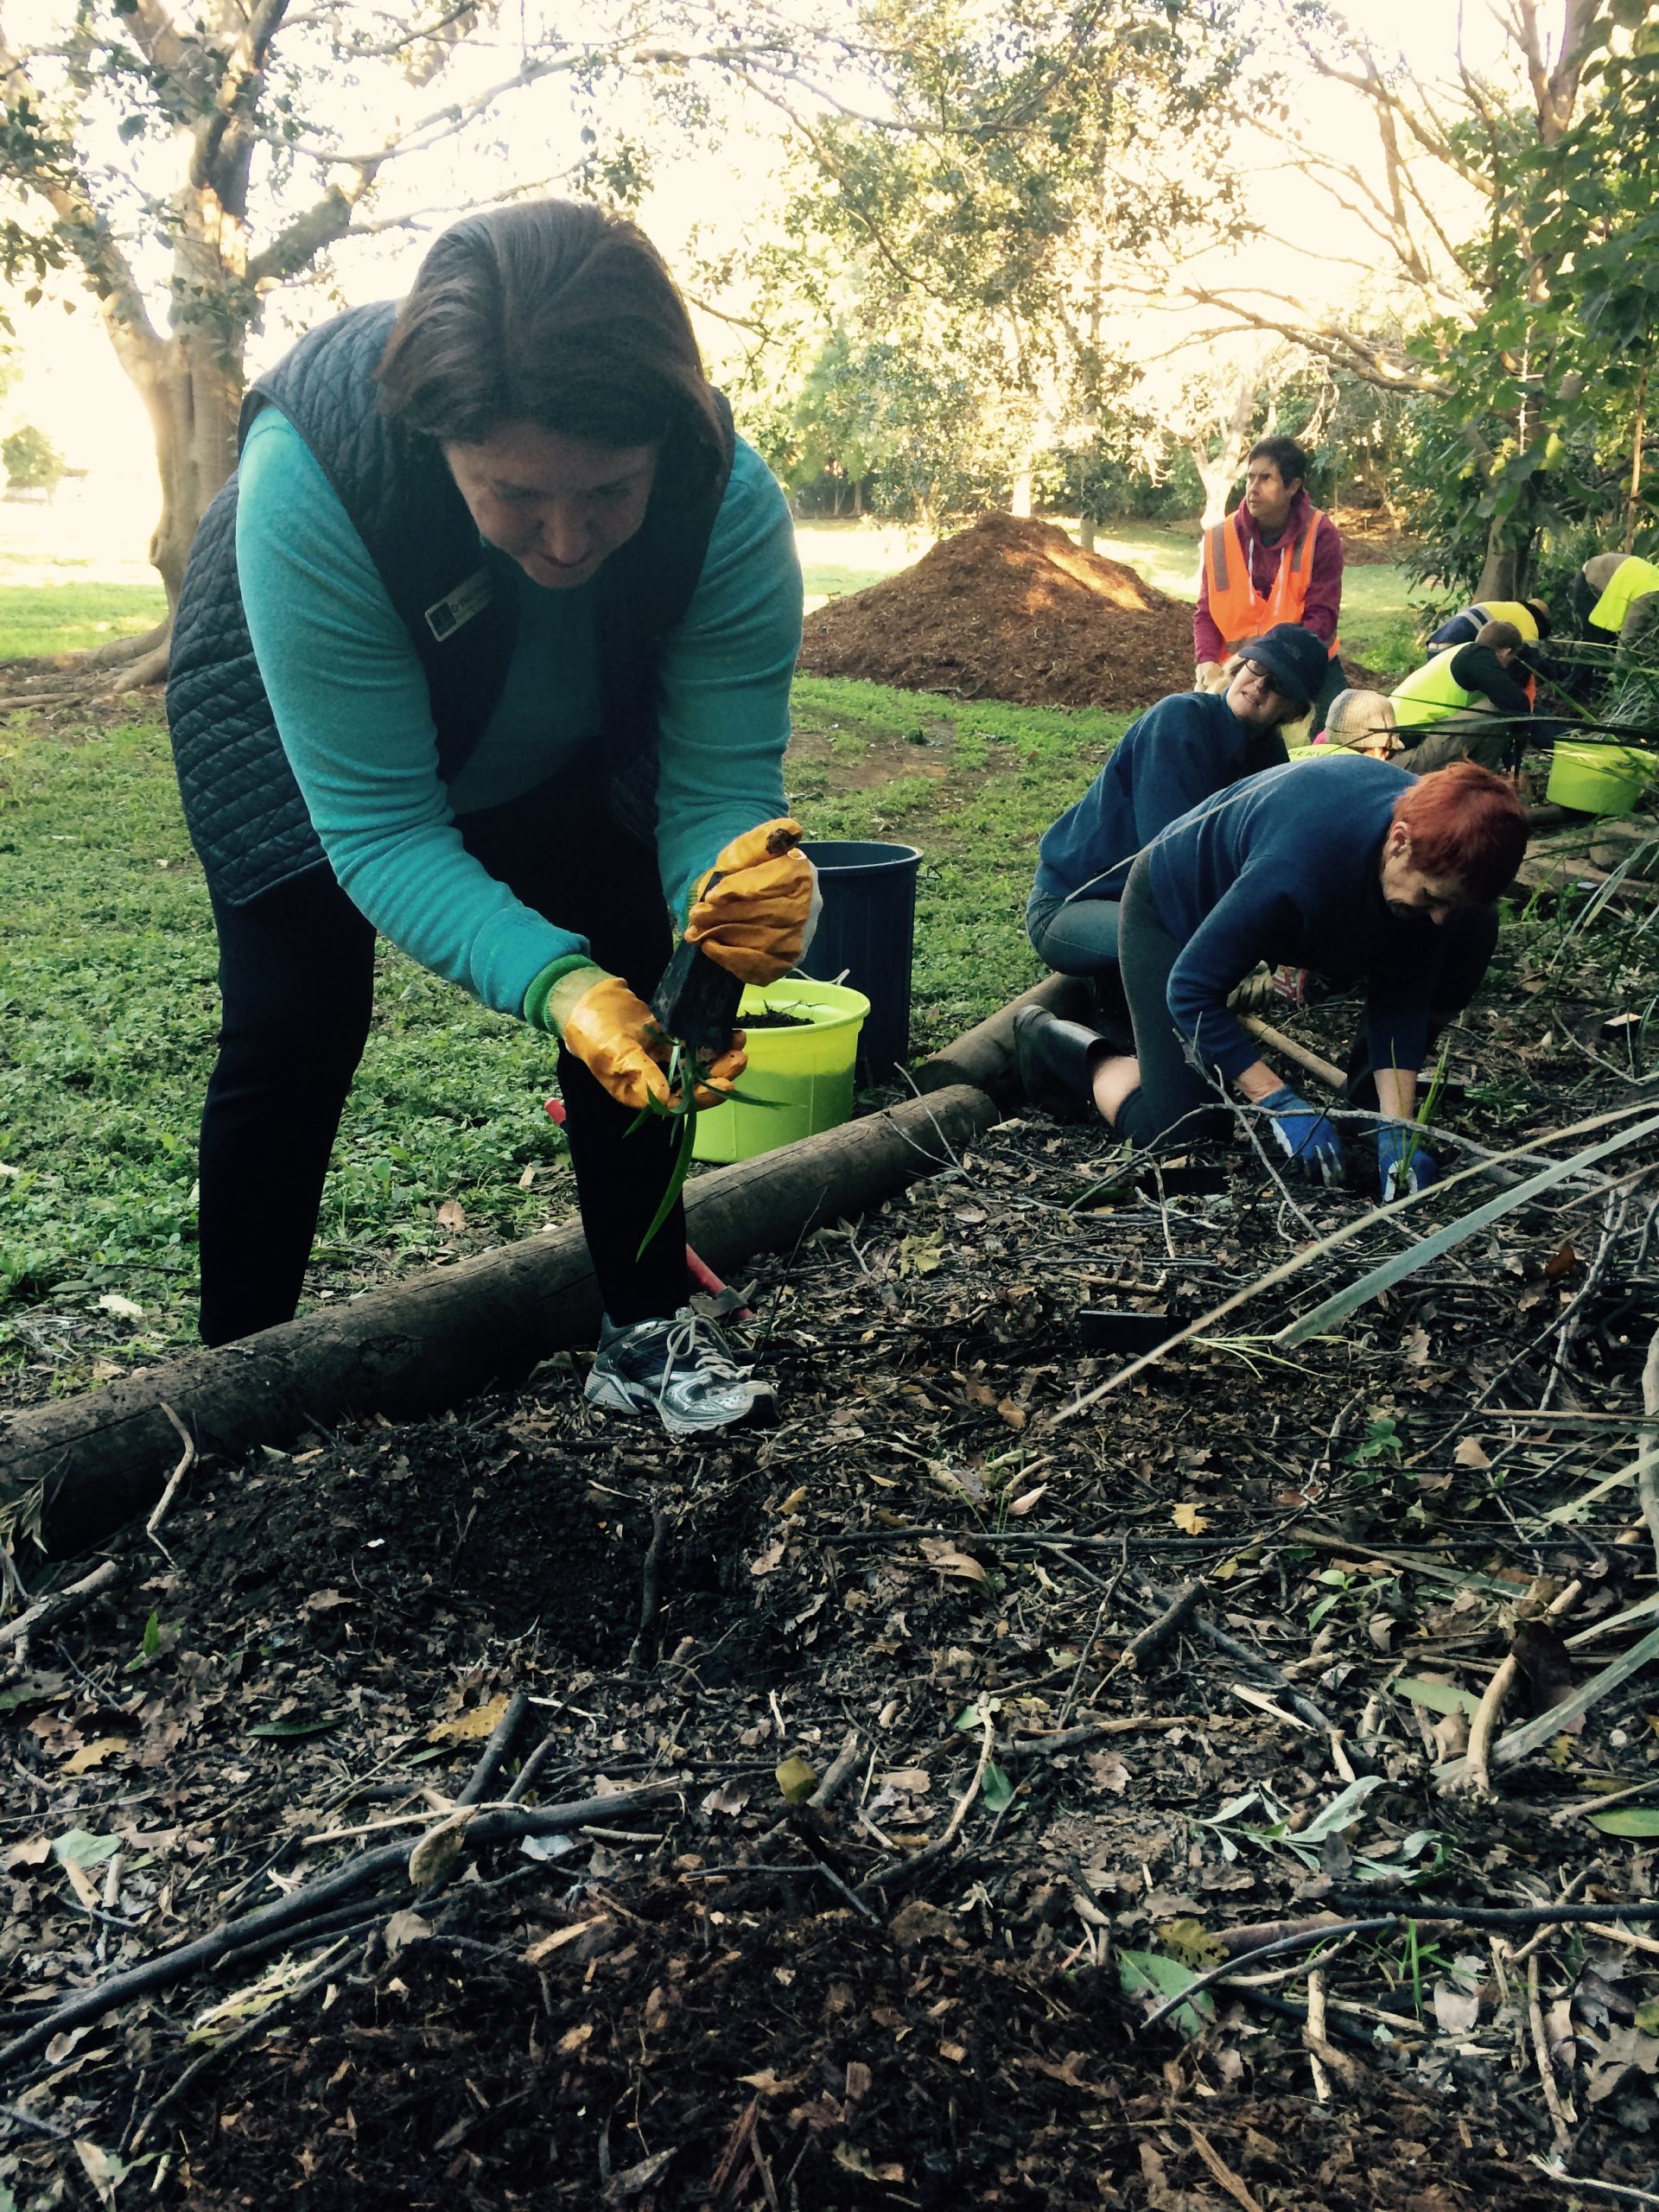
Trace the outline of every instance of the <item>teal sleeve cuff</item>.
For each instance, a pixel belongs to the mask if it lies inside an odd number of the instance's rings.
[[[544,966],[531,981],[525,992],[523,1005],[523,1018],[531,1026],[550,1034],[557,1033],[547,1014],[548,1001],[559,981],[579,969],[594,968],[596,964],[590,955],[584,953],[563,957]]]

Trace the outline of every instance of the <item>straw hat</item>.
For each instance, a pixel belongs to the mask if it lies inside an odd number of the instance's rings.
[[[1328,744],[1387,759],[1398,747],[1395,734],[1398,725],[1392,702],[1385,695],[1371,690],[1347,689],[1338,694],[1329,707],[1324,732]]]

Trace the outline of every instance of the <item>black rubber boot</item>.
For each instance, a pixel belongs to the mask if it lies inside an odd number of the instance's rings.
[[[1113,1056],[1113,1045],[1095,1030],[1076,1022],[1059,1019],[1039,1007],[1022,1008],[1014,1021],[1014,1043],[1020,1084],[1030,1103],[1062,1119],[1083,1119],[1093,1111],[1092,1075],[1103,1059]]]

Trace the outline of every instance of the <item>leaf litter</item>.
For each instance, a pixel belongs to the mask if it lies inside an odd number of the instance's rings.
[[[1640,2190],[1659,2146],[1659,1922],[1641,1916],[1659,1846],[1659,1682],[1640,1667],[1554,1731],[1547,1717],[1651,1631],[1655,1565],[1628,1466],[1655,1313],[1647,1257],[1657,1177],[1649,1144],[1513,1213],[1471,1249],[1454,1245],[1283,1362],[1262,1344],[1399,1247],[1385,1220],[1245,1319],[1253,1334],[1179,1346],[1084,1415],[1052,1417],[1124,1363],[1084,1348],[1075,1316],[1100,1300],[1191,1320],[1307,1239],[1241,1151],[1223,1191],[1164,1198],[1129,1182],[1104,1132],[1005,1122],[944,1177],[760,1272],[753,1338],[780,1382],[780,1427],[686,1450],[587,1409],[571,1362],[429,1423],[367,1422],[197,1471],[168,1519],[172,1567],[124,1539],[118,1585],[14,1660],[0,1694],[14,1781],[0,1824],[5,2041],[36,2039],[0,2084],[0,2186],[19,2203],[337,2206],[1129,2207],[1447,2212],[1573,2202],[1547,2165]],[[65,1999],[346,1871],[337,1901],[92,2019],[53,2026]],[[1493,1150],[1531,1141],[1624,1095],[1578,1083],[1465,1122]],[[1496,1673],[1518,1662],[1484,1791],[1459,1772]],[[507,1833],[518,1811],[610,1799],[565,1832]],[[1364,1211],[1356,1193],[1298,1195],[1321,1237]],[[1527,1757],[1503,1764],[1505,1732],[1546,1730]]]

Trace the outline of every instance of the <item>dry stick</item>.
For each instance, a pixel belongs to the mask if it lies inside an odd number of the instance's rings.
[[[1323,1970],[1313,1967],[1307,1976],[1307,2016],[1303,2037],[1316,2098],[1320,2103],[1329,2103],[1332,2092],[1330,2075],[1318,2049],[1328,2042],[1326,2028],[1326,1989]]]
[[[1484,1694],[1471,1726],[1464,1778],[1477,1795],[1490,1797],[1495,1795],[1490,1774],[1490,1751],[1495,1727],[1520,1673],[1520,1662],[1512,1650],[1496,1671]],[[1553,1622],[1570,1611],[1582,1592],[1582,1582],[1575,1578],[1559,1592],[1546,1611],[1545,1618]]]
[[[160,1409],[172,1425],[182,1440],[184,1450],[145,1526],[145,1535],[155,1544],[171,1566],[177,1566],[170,1552],[159,1537],[160,1526],[170,1509],[181,1484],[197,1459],[197,1448],[194,1441],[171,1406],[162,1400],[158,1402]]]
[[[1209,1717],[1193,1714],[1172,1715],[1122,1715],[1094,1720],[1049,1733],[1016,1737],[1003,1747],[1003,1758],[1011,1759],[1057,1753],[1120,1735],[1156,1732],[1180,1727],[1198,1728],[1214,1725]]]
[[[129,2155],[136,2154],[151,2131],[187,2094],[201,2075],[224,2057],[230,2056],[251,2043],[270,2026],[277,2012],[303,1999],[345,1970],[349,1961],[345,1957],[332,1957],[309,1976],[282,1993],[240,2027],[214,2043],[188,2066],[172,2085],[143,2117],[131,2139]]]
[[[1659,1567],[1659,1453],[1649,1441],[1645,1443],[1637,1463],[1637,1484],[1638,1500],[1656,1552],[1656,1565]],[[1641,1382],[1644,1416],[1650,1421],[1659,1414],[1659,1329],[1656,1329],[1649,1343],[1642,1373]]]
[[[652,1503],[652,1536],[642,1564],[640,1601],[638,1630],[626,1662],[630,1669],[642,1662],[647,1643],[654,1629],[660,1600],[660,1576],[662,1558],[671,1526],[668,1516],[659,1504]]]
[[[1538,1718],[1507,1732],[1497,1744],[1491,1758],[1497,1766],[1510,1766],[1555,1738],[1568,1723],[1586,1713],[1659,1654],[1659,1630],[1656,1630]]]
[[[529,1710],[529,1692],[521,1689],[513,1693],[502,1716],[488,1738],[474,1770],[454,1802],[457,1806],[477,1806],[483,1801],[486,1790],[505,1759]]]
[[[80,1580],[44,1598],[0,1630],[0,1649],[22,1640],[43,1625],[55,1626],[80,1611],[91,1599],[110,1587],[118,1579],[121,1569],[115,1560],[106,1560]]]
[[[1104,1680],[1121,1669],[1141,1669],[1148,1660],[1189,1621],[1203,1592],[1203,1584],[1196,1580],[1183,1586],[1154,1620],[1130,1639]]]
[[[408,1844],[394,1843],[358,1854],[331,1874],[290,1892],[286,1897],[71,1995],[0,2049],[0,2069],[31,2056],[61,2031],[105,2014],[131,1999],[171,1986],[197,1969],[279,1931],[296,1935],[321,1911],[371,1881],[407,1872]],[[673,1784],[658,1784],[546,1808],[514,1808],[481,1815],[473,1823],[467,1836],[468,1847],[518,1839],[524,1834],[557,1834],[632,1813],[674,1791]]]
[[[1209,1986],[1258,1962],[1324,1940],[1348,1935],[1381,1931],[1399,1925],[1404,1915],[1391,1913],[1385,1916],[1334,1922],[1319,1929],[1293,1933],[1205,1971],[1156,2005],[1140,2024],[1142,2031],[1151,2028]]]
[[[861,1740],[858,1730],[854,1728],[848,1731],[832,1763],[806,1802],[810,1808],[822,1809],[830,1807],[858,1768],[861,1756]]]
[[[1282,1031],[1254,1015],[1238,1014],[1239,1025],[1254,1037],[1308,1072],[1314,1074],[1331,1090],[1339,1093],[1346,1090],[1348,1079],[1341,1069],[1296,1041]]]
[[[1567,2174],[1536,2153],[1530,2153],[1529,2161],[1548,2178],[1570,2190],[1583,2190],[1608,2196],[1626,2203],[1659,2208],[1659,2194],[1633,2187]]]
[[[1534,1955],[1527,1961],[1527,2016],[1546,2104],[1559,2147],[1564,2152],[1572,2143],[1572,2132],[1567,2121],[1554,2076],[1540,1999],[1540,1980],[1537,1957]]]
[[[1190,2121],[1186,2123],[1192,2146],[1213,2178],[1241,2208],[1241,2212],[1263,2212],[1260,2203],[1239,2176],[1228,2166],[1198,2128]]]
[[[951,1847],[969,1811],[979,1792],[990,1758],[994,1742],[994,1722],[988,1712],[982,1716],[982,1733],[981,1747],[973,1777],[955,1806],[943,1835],[898,1866],[875,1870],[860,1887],[864,1890],[881,1889],[890,1881],[909,1878],[925,1866],[942,1858]]]
[[[1049,1430],[1099,1402],[1166,1357],[1170,1353],[1267,1291],[1277,1287],[1376,1225],[1396,1222],[1437,1192],[1442,1194],[1460,1184],[1487,1173],[1492,1165],[1531,1156],[1534,1147],[1518,1148],[1459,1171],[1433,1185],[1376,1208],[1244,1287],[1099,1384],[1052,1413],[1043,1426]],[[1552,1132],[1552,1142],[1579,1135],[1614,1122],[1630,1119],[1645,1109],[1625,1106]]]

